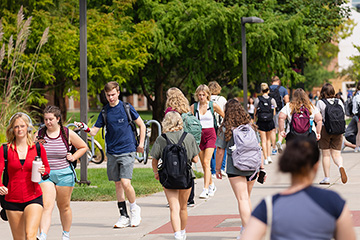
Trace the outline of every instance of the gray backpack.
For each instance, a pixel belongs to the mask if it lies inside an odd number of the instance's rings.
[[[261,163],[261,148],[257,139],[256,133],[249,123],[245,125],[241,125],[233,130],[233,134],[234,142],[236,148],[232,151],[232,155],[233,163],[234,167],[242,171],[255,171],[255,174],[259,170]]]

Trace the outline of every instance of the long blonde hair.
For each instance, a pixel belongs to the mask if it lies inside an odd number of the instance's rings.
[[[199,101],[198,96],[199,92],[202,91],[207,94],[207,100],[210,101],[211,97],[211,93],[209,87],[207,85],[203,84],[202,84],[198,86],[194,95],[194,97],[195,101]]]
[[[184,113],[190,112],[190,108],[188,99],[185,97],[181,90],[175,87],[169,88],[166,94],[167,98],[165,106],[165,108],[169,108],[170,107],[176,111],[181,114]]]
[[[179,113],[174,111],[169,111],[165,116],[162,122],[162,131],[163,133],[177,131],[183,129],[183,121]]]
[[[32,130],[31,132],[32,126],[30,120],[30,118],[25,114],[20,112],[15,114],[11,117],[8,127],[7,125],[6,134],[7,142],[9,143],[11,148],[14,149],[15,141],[16,141],[16,137],[14,133],[14,129],[13,129],[15,122],[18,118],[21,118],[25,123],[28,129],[27,132],[27,139],[26,141],[27,145],[32,146],[34,145],[33,139],[33,135]]]
[[[314,106],[310,101],[308,97],[308,96],[303,89],[299,88],[294,91],[292,99],[289,105],[291,110],[291,114],[295,113],[293,112],[300,113],[300,109],[302,105],[303,106],[309,110],[310,114],[312,114],[312,111]]]

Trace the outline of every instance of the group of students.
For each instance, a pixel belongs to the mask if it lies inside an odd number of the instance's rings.
[[[329,105],[339,104],[343,112],[344,108],[335,98],[335,91],[330,83],[323,86],[317,106],[313,105],[303,89],[296,89],[293,94],[293,98],[277,111],[275,100],[268,96],[270,90],[267,84],[261,84],[262,95],[255,102],[254,114],[256,125],[249,114],[237,99],[229,99],[224,106],[224,112],[218,108],[217,104],[210,101],[211,93],[206,85],[200,85],[195,92],[195,99],[196,103],[190,106],[188,101],[182,92],[177,88],[168,89],[167,96],[166,113],[163,122],[163,131],[173,143],[177,143],[186,129],[186,118],[184,114],[193,114],[199,119],[202,126],[201,140],[198,144],[193,135],[187,133],[183,145],[188,151],[187,163],[197,162],[197,154],[199,155],[204,173],[204,187],[199,197],[206,197],[216,189],[211,181],[209,162],[211,156],[216,148],[216,176],[219,180],[224,176],[220,170],[226,155],[226,173],[235,195],[242,224],[240,232],[242,239],[261,239],[272,225],[270,233],[272,239],[279,239],[283,237],[290,239],[299,238],[311,239],[319,235],[323,239],[331,239],[332,235],[337,239],[355,239],[355,234],[352,226],[350,213],[343,199],[337,193],[311,186],[319,165],[320,149],[322,153],[322,159],[325,178],[320,184],[329,184],[330,156],[338,167],[343,184],[347,182],[347,177],[343,164],[341,153],[343,133],[328,133],[325,122],[328,118],[325,108]],[[263,201],[256,207],[252,217],[250,195],[256,179],[264,168],[271,144],[271,131],[275,128],[274,117],[278,118],[279,136],[286,139],[286,147],[280,157],[279,162],[280,171],[291,174],[291,186],[283,192]],[[251,126],[253,130],[260,132],[262,151],[261,162],[258,169],[249,171],[240,170],[234,165],[232,152],[234,148],[234,129],[247,125]],[[194,200],[188,198],[193,187],[193,180],[190,185],[181,189],[168,189],[164,187],[166,197],[169,203],[171,223],[175,234],[175,239],[186,239],[187,203]],[[153,170],[155,174],[155,178],[161,181],[158,165],[164,150],[169,143],[163,136],[159,136],[154,144],[150,154],[153,158]],[[306,115],[308,123],[301,128],[306,128],[306,132],[296,132],[299,126],[292,125],[292,118],[303,118],[298,115]],[[271,110],[267,121],[258,118],[262,101],[268,104]],[[215,120],[210,104],[223,120],[215,133]],[[289,201],[293,202],[289,209],[282,210],[283,203]],[[312,223],[310,228],[305,227],[308,218],[302,216],[310,216]],[[284,234],[283,225],[290,224],[288,230]],[[290,127],[285,128],[285,120]],[[359,121],[355,116],[353,121]],[[261,145],[259,140],[255,145]],[[274,210],[269,213],[269,208]]]
[[[335,233],[337,239],[355,239],[355,234],[352,228],[350,214],[344,200],[336,193],[311,186],[319,164],[319,149],[315,141],[319,140],[319,146],[322,151],[325,177],[328,177],[329,160],[331,155],[339,168],[343,184],[348,180],[342,162],[339,146],[339,136],[327,134],[322,122],[325,106],[313,107],[303,89],[296,89],[291,100],[278,113],[279,134],[286,139],[287,145],[279,160],[280,171],[290,173],[292,182],[289,188],[267,201],[263,201],[256,207],[252,217],[250,195],[259,172],[264,172],[264,164],[267,157],[271,135],[266,132],[273,130],[275,124],[270,123],[276,113],[276,102],[266,96],[269,92],[267,85],[262,84],[262,98],[257,101],[254,111],[256,125],[248,113],[237,99],[229,99],[224,106],[211,100],[214,95],[218,95],[220,86],[216,82],[212,82],[217,94],[204,84],[199,86],[194,95],[196,102],[191,105],[180,89],[173,87],[167,91],[166,111],[162,124],[162,135],[157,138],[150,152],[155,179],[160,180],[170,207],[170,217],[175,239],[186,239],[187,207],[194,204],[194,174],[190,165],[200,159],[204,174],[204,187],[199,197],[205,199],[215,194],[216,188],[212,180],[210,163],[216,148],[215,161],[215,174],[218,179],[223,178],[222,165],[226,159],[226,173],[236,198],[242,225],[240,232],[242,239],[261,239],[266,232],[267,226],[272,226],[271,239],[280,239],[283,235],[282,227],[291,223],[286,232],[290,236],[311,239],[318,234],[329,240]],[[6,133],[8,143],[7,170],[10,180],[6,188],[0,180],[0,195],[5,195],[5,207],[14,239],[35,239],[39,228],[41,233],[38,239],[45,239],[50,226],[51,214],[56,200],[59,210],[63,230],[62,240],[70,239],[69,235],[72,218],[70,200],[75,181],[74,171],[69,163],[81,157],[88,149],[86,145],[76,133],[63,127],[60,109],[50,105],[44,112],[45,129],[37,132],[34,139],[32,135],[31,119],[24,113],[17,113],[10,120]],[[131,184],[135,153],[144,151],[145,126],[141,118],[130,104],[130,114],[140,129],[140,139],[137,143],[128,120],[124,104],[119,98],[119,85],[115,82],[108,82],[104,88],[108,104],[100,114],[94,126],[90,129],[84,122],[75,123],[91,135],[96,135],[101,127],[106,127],[105,141],[107,145],[107,172],[109,180],[115,182],[120,218],[115,224],[114,228],[133,227],[139,226],[141,219],[141,209],[136,203],[135,192]],[[260,130],[263,157],[259,157],[259,169],[240,171],[234,164],[232,157],[234,146],[234,128],[247,125],[254,131]],[[181,156],[185,158],[189,181],[177,188],[168,185],[163,178],[162,160],[168,158],[163,154],[170,151],[168,145],[178,145],[183,148],[175,148],[178,154],[184,148]],[[311,129],[306,136],[296,136],[291,129],[285,130],[285,119],[291,124],[294,113],[303,112],[306,107],[310,119],[317,124],[310,124]],[[38,169],[44,179],[39,183],[31,182],[32,162],[37,154],[35,141],[41,142],[40,146],[43,165]],[[334,98],[333,87],[329,84],[324,84],[321,97],[332,104],[338,104]],[[269,122],[265,123],[258,119],[261,101],[270,104]],[[0,148],[0,170],[5,166],[4,148]],[[300,228],[309,218],[314,224],[312,229]],[[294,204],[283,212],[284,201],[290,200]],[[127,212],[125,193],[130,203],[130,217]],[[72,144],[78,150],[71,155],[68,149]],[[254,143],[260,150],[260,141]],[[191,131],[197,125],[197,133]],[[304,219],[304,215],[313,217]],[[221,119],[219,126],[217,119]],[[359,106],[360,101],[354,105]]]

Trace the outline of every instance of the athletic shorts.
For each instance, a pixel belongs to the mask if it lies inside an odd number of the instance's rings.
[[[275,128],[275,124],[273,120],[267,121],[260,121],[258,120],[256,124],[258,126],[258,130],[266,132],[273,130]]]
[[[74,171],[73,171],[71,166],[69,166],[69,167],[57,170],[51,170],[49,176],[49,178],[45,180],[42,180],[38,183],[40,184],[44,182],[51,182],[58,186],[63,186],[74,187],[75,183],[75,180]]]
[[[277,112],[274,116],[273,119],[275,126],[275,128],[278,128],[279,126],[278,121],[279,113],[281,112]]]
[[[231,174],[227,174],[228,178],[238,177],[241,175]],[[258,176],[258,172],[251,180],[252,181],[256,180]],[[244,176],[242,177],[246,177],[247,181],[250,181],[250,178],[252,175],[248,176]]]
[[[352,144],[356,145],[356,135],[352,135],[345,137],[346,140]]]
[[[116,155],[111,155],[113,154],[106,153],[107,159],[107,170],[108,180],[111,181],[120,181],[122,178],[127,179],[132,179],[133,170],[135,158],[135,152],[129,152],[131,153],[127,153]]]
[[[202,151],[208,148],[215,148],[216,139],[216,135],[215,128],[203,128],[201,134],[201,141],[199,147]]]
[[[16,211],[24,211],[24,210],[28,205],[33,204],[38,204],[42,206],[43,208],[43,200],[42,195],[34,199],[24,203],[8,202],[7,200],[5,203],[5,207],[3,207],[7,210]]]
[[[339,150],[340,152],[342,145],[343,140],[343,136],[342,134],[338,134],[334,135],[328,134],[324,126],[323,126],[321,130],[321,137],[319,141],[319,148],[324,150],[328,149]]]

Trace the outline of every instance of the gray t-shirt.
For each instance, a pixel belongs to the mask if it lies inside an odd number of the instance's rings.
[[[197,144],[193,135],[188,133],[185,138],[182,144],[185,148],[187,152],[187,155],[189,163],[191,164],[191,161],[200,151],[198,144]],[[161,158],[163,151],[167,144],[166,139],[161,136],[159,136],[156,140],[150,152],[150,155],[154,158],[158,160],[161,159]],[[167,132],[166,135],[169,140],[173,143],[178,143],[178,142],[182,135],[184,131],[180,129],[180,131],[171,132]],[[192,169],[191,171],[192,177],[195,178],[195,175]]]
[[[231,137],[230,141],[226,142],[225,139],[224,135],[225,131],[225,128],[223,128],[223,131],[219,134],[218,135],[216,142],[216,147],[218,147],[224,149],[226,148],[227,158],[226,173],[240,176],[250,176],[254,174],[254,171],[241,171],[238,169],[234,167],[233,163],[232,154],[232,150],[229,148],[231,147],[235,144],[234,141],[233,137]]]

